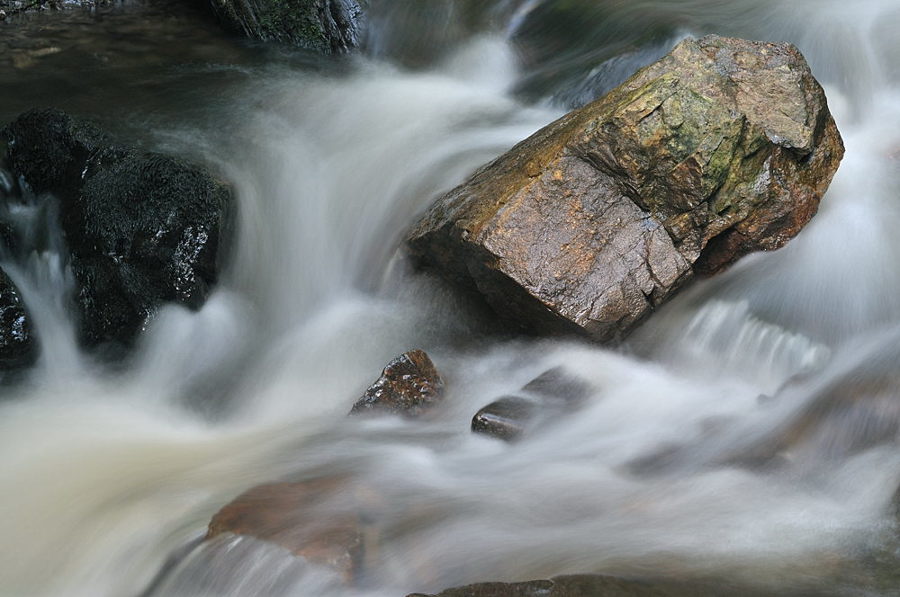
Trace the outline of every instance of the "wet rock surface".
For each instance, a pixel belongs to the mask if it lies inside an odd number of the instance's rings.
[[[577,333],[608,343],[620,340],[695,276],[717,272],[748,252],[780,248],[812,218],[843,154],[843,146],[821,88],[794,46],[708,36],[699,40],[687,40],[604,97],[557,120],[474,174],[469,180],[437,200],[407,237],[412,260],[481,295],[494,310],[517,328],[542,333]]]
[[[17,369],[31,364],[37,356],[37,347],[32,328],[31,319],[21,299],[19,291],[5,272],[0,268],[0,370]]]
[[[336,571],[349,583],[359,573],[362,560],[363,538],[359,516],[352,508],[340,516],[329,510],[325,512],[318,510],[350,490],[340,478],[325,478],[294,483],[276,483],[257,486],[247,491],[225,506],[211,519],[206,537],[207,541],[223,533],[249,536],[278,545],[313,563],[329,567]]]
[[[253,39],[279,41],[327,54],[345,52],[357,47],[361,43],[363,8],[357,0],[261,0],[253,3],[242,0],[210,0],[213,9],[223,23],[228,27]]]
[[[21,178],[36,193],[51,192],[59,198],[62,226],[71,255],[71,264],[78,286],[76,299],[81,315],[81,339],[89,347],[107,343],[128,347],[160,305],[169,301],[193,308],[201,307],[216,281],[222,259],[221,238],[227,226],[232,200],[230,188],[201,169],[177,158],[116,145],[96,126],[56,110],[42,110],[25,113],[1,131],[8,144],[7,163],[15,175]]]
[[[552,579],[509,583],[495,582],[480,583],[449,589],[434,595],[419,593],[411,594],[406,597],[693,597],[702,595],[709,597],[742,596],[760,596],[768,594],[745,587],[733,586],[728,583],[629,580],[612,576],[589,574],[553,577]],[[799,595],[800,593],[785,591],[782,595]]]
[[[444,381],[428,355],[424,351],[416,349],[402,354],[390,362],[384,369],[381,376],[371,385],[351,409],[350,414],[373,413],[377,412],[403,415],[412,418],[420,416],[437,404],[444,396]]]
[[[471,428],[473,432],[494,437],[508,441],[512,441],[521,437],[533,422],[540,405],[532,400],[517,396],[504,396],[479,410],[472,419]]]
[[[842,460],[879,446],[896,445],[900,436],[900,376],[893,369],[893,363],[886,363],[883,356],[875,355],[872,360],[824,384],[815,379],[802,380],[785,386],[766,406],[775,409],[779,402],[803,400],[802,406],[781,425],[729,457],[725,461],[753,468],[778,466],[789,462],[800,463]],[[896,349],[886,348],[886,354],[896,353]]]
[[[544,372],[523,386],[520,391],[521,395],[504,396],[492,402],[477,412],[472,420],[471,428],[473,432],[495,437],[507,441],[514,441],[536,427],[549,422],[575,409],[586,400],[591,391],[589,384],[568,372],[562,367],[555,367]]]
[[[548,402],[556,402],[573,406],[583,402],[590,394],[590,385],[569,372],[563,367],[554,367],[544,372],[522,387],[522,391]]]

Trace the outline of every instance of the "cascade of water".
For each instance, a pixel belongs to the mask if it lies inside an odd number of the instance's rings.
[[[0,539],[14,557],[0,558],[0,588],[12,595],[135,595],[148,585],[167,555],[202,532],[212,513],[242,489],[283,476],[347,475],[385,503],[377,563],[354,594],[393,595],[480,580],[520,579],[596,570],[637,574],[661,569],[733,576],[787,587],[799,578],[828,578],[828,561],[880,543],[886,524],[885,509],[900,476],[900,456],[884,447],[839,450],[806,430],[783,467],[757,468],[738,460],[783,427],[806,429],[803,416],[856,426],[848,445],[864,444],[875,415],[816,409],[826,390],[894,346],[895,334],[882,332],[900,316],[896,195],[900,178],[900,45],[894,33],[900,12],[890,0],[854,3],[852,20],[839,2],[622,1],[602,4],[634,21],[669,19],[691,34],[712,31],[797,42],[824,83],[847,146],[846,160],[811,226],[784,250],[747,259],[722,276],[699,284],[652,319],[631,342],[637,357],[564,341],[475,341],[478,323],[439,283],[405,272],[393,253],[403,230],[435,195],[562,113],[548,88],[538,109],[516,96],[517,82],[530,76],[517,61],[515,34],[541,2],[496,2],[496,31],[461,36],[416,72],[392,65],[387,37],[371,37],[373,57],[357,59],[345,74],[323,75],[292,65],[252,69],[234,99],[209,106],[212,121],[235,123],[227,134],[213,126],[156,130],[156,141],[214,164],[236,185],[240,213],[235,251],[221,287],[198,313],[167,306],[144,337],[128,370],[109,373],[77,350],[66,296],[71,289],[58,234],[3,260],[32,310],[43,348],[40,365],[0,408]],[[252,595],[345,594],[325,573],[298,565],[270,546],[225,538],[194,553],[155,586],[152,595]],[[584,408],[512,446],[469,434],[469,419],[478,408],[562,364],[593,388]],[[389,358],[414,346],[426,347],[451,384],[446,408],[428,423],[346,420],[349,407]],[[11,215],[24,235],[35,220],[52,223],[55,213],[31,206]],[[771,394],[797,374],[813,375],[767,406],[758,395]],[[877,373],[859,374],[881,389],[893,383],[881,360]],[[893,422],[893,411],[877,406],[879,420]]]

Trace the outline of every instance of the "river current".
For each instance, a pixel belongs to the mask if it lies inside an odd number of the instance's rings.
[[[193,551],[151,588],[149,595],[397,596],[486,580],[521,580],[588,571],[654,578],[705,578],[818,595],[900,595],[893,497],[900,483],[900,235],[900,6],[894,0],[657,0],[566,2],[569,13],[548,11],[549,0],[477,2],[376,0],[363,53],[331,60],[229,38],[190,13],[144,3],[54,15],[25,15],[0,27],[0,114],[4,123],[30,107],[50,105],[95,118],[136,142],[203,162],[234,184],[238,202],[237,235],[223,280],[201,311],[165,307],[125,367],[110,368],[76,347],[69,301],[71,285],[53,212],[25,205],[4,214],[22,229],[45,231],[25,258],[3,262],[31,308],[43,350],[37,366],[20,382],[0,390],[0,595],[100,596],[142,595],[170,555],[203,534],[212,513],[258,482],[331,476],[350,477],[384,504],[374,554],[360,586],[348,589],[331,575],[252,539],[224,537]],[[396,248],[405,229],[432,200],[478,167],[570,109],[607,90],[687,36],[710,33],[796,43],[823,85],[848,151],[816,218],[781,251],[748,256],[724,274],[695,284],[654,316],[619,350],[576,341],[505,337],[438,281],[411,271]],[[472,413],[554,366],[564,366],[593,388],[585,408],[511,445],[470,433]],[[448,381],[446,404],[428,421],[350,419],[344,415],[388,360],[411,347],[426,349]],[[776,465],[753,465],[761,446],[788,442]],[[634,465],[660,453],[674,454],[652,471]],[[846,403],[821,398],[835,393],[864,396]],[[341,515],[342,504],[325,505],[319,515]]]

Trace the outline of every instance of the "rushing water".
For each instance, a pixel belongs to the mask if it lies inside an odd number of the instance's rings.
[[[111,371],[76,348],[67,298],[70,289],[52,213],[25,206],[5,215],[22,229],[44,230],[29,252],[5,263],[33,312],[44,349],[38,365],[0,404],[0,595],[120,596],[144,592],[169,555],[202,534],[211,515],[237,493],[264,481],[344,475],[380,503],[374,550],[359,588],[343,589],[332,576],[254,540],[225,537],[194,551],[152,587],[151,595],[399,595],[483,580],[521,580],[563,573],[602,572],[653,577],[704,577],[751,583],[769,590],[854,595],[900,594],[891,500],[900,479],[900,372],[900,38],[900,8],[894,0],[734,0],[609,0],[581,3],[577,15],[553,13],[542,0],[482,2],[375,2],[365,56],[326,61],[266,46],[239,44],[190,16],[136,3],[102,12],[28,16],[0,28],[0,115],[5,120],[32,106],[49,104],[95,116],[142,143],[202,160],[235,184],[239,203],[238,239],[224,280],[200,312],[164,308],[127,368]],[[710,32],[795,42],[824,84],[848,151],[813,223],[782,251],[748,257],[725,274],[693,286],[643,327],[624,350],[612,351],[579,342],[505,338],[437,281],[411,273],[395,250],[404,229],[432,199],[486,161],[664,52],[682,36]],[[589,383],[594,391],[584,408],[512,446],[470,434],[469,422],[475,410],[558,364]],[[428,422],[347,419],[345,412],[391,357],[414,346],[428,350],[449,383],[446,404]],[[757,466],[767,446],[782,446],[780,460]],[[318,516],[340,516],[344,504],[323,504]]]

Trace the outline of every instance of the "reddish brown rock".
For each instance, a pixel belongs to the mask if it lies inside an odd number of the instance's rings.
[[[813,216],[843,154],[843,145],[821,89],[795,46],[709,36],[698,40],[685,40],[661,60],[645,68],[604,97],[552,123],[473,175],[470,179],[438,200],[407,237],[413,260],[482,295],[498,314],[524,328],[546,333],[579,332],[605,342],[619,340],[696,275],[718,271],[748,252],[781,248]]]
[[[350,490],[342,479],[327,478],[295,483],[276,483],[257,486],[247,491],[225,506],[210,521],[206,540],[225,532],[249,536],[276,544],[313,563],[330,567],[339,572],[348,583],[358,576],[363,554],[362,532],[359,517],[354,507],[346,508],[344,513],[334,513],[341,508],[332,508],[327,506]]]
[[[366,412],[387,412],[413,418],[419,416],[439,402],[444,395],[444,382],[428,355],[424,351],[416,349],[402,354],[390,362],[384,369],[380,378],[373,383],[351,409],[350,414],[358,414]]]

